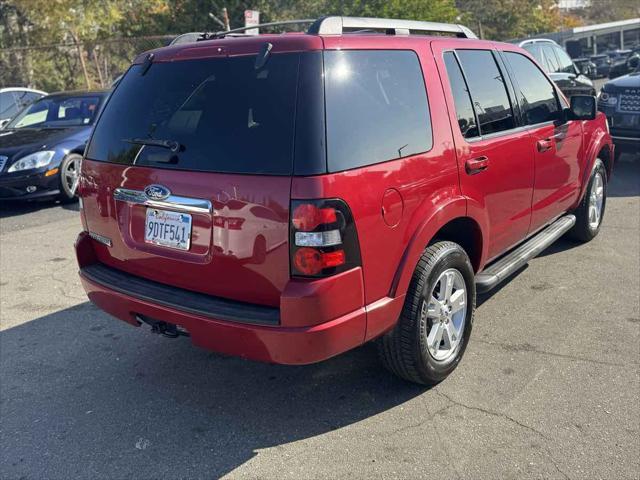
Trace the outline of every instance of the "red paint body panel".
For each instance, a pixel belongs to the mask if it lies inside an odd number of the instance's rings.
[[[114,245],[109,248],[98,244],[95,249],[100,262],[131,274],[186,289],[246,302],[278,307],[281,294],[289,280],[288,235],[290,177],[272,177],[193,172],[122,165],[84,160],[81,188],[85,216],[90,231],[110,238]],[[193,228],[191,249],[187,252],[145,243],[144,236],[146,206],[116,201],[113,196],[114,190],[119,187],[142,191],[149,184],[164,184],[174,195],[211,200],[214,208],[214,214],[192,213]],[[217,245],[214,236],[222,234],[212,228],[213,215],[223,212],[230,216],[245,218],[241,230],[223,233],[234,238]],[[267,252],[263,259],[253,253],[259,236],[266,237]],[[251,212],[254,205],[270,209],[272,221],[268,222]],[[219,230],[230,229],[223,226]]]
[[[277,326],[258,326],[211,319],[147,302],[107,289],[82,277],[82,283],[91,300],[107,312],[135,326],[137,314],[183,326],[189,330],[193,343],[214,351],[268,362],[303,364],[323,360],[382,335],[396,325],[415,266],[424,249],[443,226],[456,219],[467,218],[477,226],[480,258],[475,262],[478,270],[540,227],[577,205],[598,152],[605,147],[613,148],[602,114],[594,121],[520,129],[474,142],[467,142],[460,133],[441,52],[457,48],[503,49],[528,54],[516,46],[476,40],[413,36],[355,35],[318,37],[311,35],[263,35],[252,38],[232,38],[154,50],[154,61],[165,62],[220,56],[256,54],[267,40],[276,52],[333,49],[400,49],[416,51],[420,60],[427,90],[434,142],[429,152],[343,172],[304,177],[285,177],[205,173],[126,166],[85,160],[82,172],[83,217],[89,230],[113,240],[110,248],[82,233],[76,245],[79,266],[99,262],[143,278],[215,296],[279,308],[281,323]],[[347,203],[355,222],[362,265],[326,279],[290,278],[289,233],[290,200],[339,198]],[[187,253],[144,243],[145,207],[114,200],[113,193],[117,187],[140,190],[155,182],[166,186],[176,195],[210,200],[215,205],[212,214],[194,213],[192,247]],[[465,163],[480,157],[488,157],[487,169],[474,176],[466,174]],[[260,229],[269,230],[272,238],[264,255],[253,253]],[[272,211],[270,224],[247,212],[254,205]],[[536,142],[559,134],[549,151],[541,153],[536,150]],[[241,228],[227,229],[224,218],[242,218]],[[136,59],[137,64],[147,58],[145,53]]]

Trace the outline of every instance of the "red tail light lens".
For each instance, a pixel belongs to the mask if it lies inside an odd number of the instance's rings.
[[[329,276],[352,268],[361,264],[359,246],[356,229],[350,210],[344,201],[338,199],[294,201],[291,205],[290,251],[291,261],[291,276],[319,277]]]
[[[346,257],[344,250],[339,250],[332,252],[323,252],[314,248],[304,247],[297,250],[294,255],[293,263],[296,270],[304,275],[313,276],[320,274],[323,270],[338,267],[345,264]]]
[[[311,203],[302,203],[297,206],[293,212],[292,219],[293,226],[299,231],[308,232],[313,231],[318,228],[319,225],[334,223],[337,221],[337,214],[335,209],[330,207],[326,208],[321,208]]]

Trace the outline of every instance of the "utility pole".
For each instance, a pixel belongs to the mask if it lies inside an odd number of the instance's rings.
[[[222,10],[224,25],[225,23],[225,30],[228,31],[230,30],[230,23],[227,8],[225,7],[224,6]]]

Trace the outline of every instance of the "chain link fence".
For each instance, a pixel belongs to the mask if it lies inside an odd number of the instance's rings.
[[[175,37],[172,35],[130,38],[117,38],[91,43],[70,43],[55,45],[31,46],[4,48],[0,51],[0,87],[15,87],[19,86],[40,89],[48,92],[108,88],[114,80],[126,70],[131,62],[139,53],[167,45]]]

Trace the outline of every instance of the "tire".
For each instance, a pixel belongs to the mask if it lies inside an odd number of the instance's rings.
[[[576,223],[573,228],[568,232],[570,237],[580,242],[589,242],[598,235],[604,216],[606,204],[607,192],[607,175],[605,167],[603,163],[600,159],[596,159],[596,163],[593,170],[584,196],[578,208],[573,212],[576,217]],[[597,223],[595,220],[593,208],[600,212],[597,217]],[[597,193],[601,190],[601,196]]]
[[[263,264],[266,260],[266,252],[267,248],[266,243],[266,239],[261,235],[256,238],[254,243],[252,259],[252,263],[259,264]]]
[[[384,366],[393,373],[406,380],[423,385],[434,385],[445,379],[458,365],[464,353],[471,334],[475,304],[475,279],[474,272],[467,254],[458,244],[448,241],[440,241],[429,246],[423,253],[414,272],[400,317],[394,329],[377,340],[378,352]],[[438,301],[443,298],[443,277],[454,279],[454,289],[449,298],[460,300],[459,287],[463,285],[465,300],[463,306],[457,305],[457,311],[449,313],[449,320],[442,321],[444,304],[431,301],[432,294]],[[435,353],[429,346],[430,335],[434,335],[432,343],[444,348]],[[452,334],[450,328],[457,326],[458,335]],[[440,340],[436,339],[440,330],[444,331]],[[445,348],[449,338],[449,349]],[[440,312],[439,316],[430,314]],[[451,341],[452,335],[457,343]]]
[[[76,182],[76,187],[74,188],[69,184],[70,180],[68,176],[71,172],[70,169],[76,170],[76,175],[79,175],[79,170],[83,156],[76,154],[68,154],[63,160],[60,165],[59,182],[59,188],[60,192],[58,196],[59,200],[64,203],[69,203],[77,201],[77,179]]]

